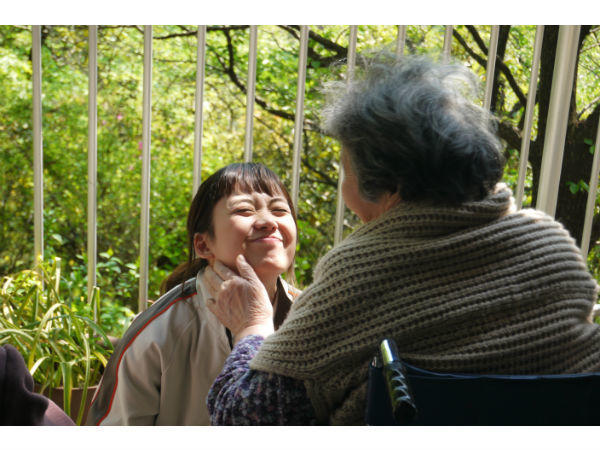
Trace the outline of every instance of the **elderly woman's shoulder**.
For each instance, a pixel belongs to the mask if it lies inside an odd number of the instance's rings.
[[[561,244],[562,247],[567,248],[576,256],[580,257],[580,251],[575,240],[567,229],[559,221],[542,211],[534,209],[525,208],[507,215],[503,220],[513,222],[513,233],[523,235],[527,240],[536,241],[541,245],[554,245]]]
[[[515,211],[508,215],[508,217],[521,218],[523,221],[539,225],[542,228],[546,228],[559,229],[564,231],[565,233],[569,234],[564,225],[551,216],[544,212],[536,209],[528,208],[524,208],[520,210]]]
[[[555,219],[546,213],[540,210],[529,208],[524,208],[512,213],[519,215],[530,218],[535,221],[554,222],[558,223]]]

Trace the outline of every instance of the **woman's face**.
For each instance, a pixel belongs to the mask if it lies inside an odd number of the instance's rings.
[[[261,279],[267,279],[285,272],[291,265],[295,253],[296,239],[296,226],[286,199],[283,195],[276,194],[272,196],[265,193],[251,193],[235,192],[229,196],[221,198],[216,204],[213,210],[213,226],[214,234],[211,238],[207,232],[196,234],[195,245],[196,253],[201,257],[209,260],[211,265],[216,258],[235,271],[235,259],[241,252]]]
[[[341,160],[344,170],[344,178],[342,182],[342,193],[345,204],[351,210],[365,223],[377,218],[390,209],[400,203],[400,197],[398,193],[384,192],[376,201],[372,202],[363,198],[359,191],[358,179],[354,171],[347,151],[342,150]]]
[[[347,207],[357,215],[363,222],[367,222],[372,219],[375,214],[374,208],[374,204],[362,198],[361,194],[359,193],[358,180],[354,171],[346,150],[342,150],[341,159],[344,171],[344,177],[342,183],[342,193],[344,201]]]

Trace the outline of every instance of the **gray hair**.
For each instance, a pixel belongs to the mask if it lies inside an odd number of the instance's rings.
[[[477,78],[463,66],[438,64],[425,57],[404,57],[396,62],[386,62],[386,56],[380,55],[367,64],[364,71],[357,73],[349,83],[341,82],[330,83],[324,88],[329,100],[323,112],[326,131],[340,141],[349,158],[357,177],[360,193],[366,200],[375,201],[385,192],[398,193],[405,201],[429,201],[437,203],[458,203],[484,198],[502,177],[504,163],[500,142],[495,132],[493,117],[489,112],[474,104],[472,99],[477,93],[479,85]]]

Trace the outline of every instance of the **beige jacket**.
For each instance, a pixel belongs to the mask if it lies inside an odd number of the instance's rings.
[[[232,348],[225,328],[207,308],[205,301],[209,296],[202,281],[200,272],[197,276],[170,290],[136,318],[119,343],[110,359],[93,401],[87,420],[87,425],[209,425],[209,419],[205,402],[208,391]],[[299,292],[280,278],[275,315],[276,328],[282,322],[290,308],[292,300]]]

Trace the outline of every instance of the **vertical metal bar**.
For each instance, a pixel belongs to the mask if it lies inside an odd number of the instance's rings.
[[[302,138],[304,118],[304,108],[305,88],[307,65],[307,54],[309,30],[309,26],[303,25],[300,28],[300,43],[298,65],[298,74],[295,119],[294,138],[294,146],[292,188],[292,200],[298,214],[298,199],[299,193],[300,171],[302,144]]]
[[[584,260],[587,260],[587,256],[589,249],[592,228],[598,185],[598,179],[600,172],[600,121],[599,121],[596,138],[594,155],[588,193],[583,231],[582,236],[581,250]]]
[[[443,63],[448,63],[451,55],[452,39],[453,25],[446,25],[445,28],[444,40],[443,49]]]
[[[138,311],[143,311],[147,308],[148,292],[149,239],[150,199],[150,166],[151,124],[152,68],[152,26],[144,26],[144,64],[143,87],[143,130],[141,203],[140,244],[140,267],[139,288]]]
[[[197,55],[196,78],[195,105],[194,151],[193,170],[193,191],[192,196],[195,196],[201,182],[202,141],[203,127],[203,95],[204,91],[206,35],[206,25],[199,25],[197,35]]]
[[[499,25],[493,25],[491,31],[490,42],[488,52],[488,57],[486,71],[486,82],[484,104],[484,108],[489,110],[491,105],[491,101],[493,84],[495,68],[495,63],[497,51],[497,46],[499,34]]]
[[[43,215],[43,147],[42,124],[42,101],[41,97],[42,87],[41,39],[41,25],[32,26],[32,57],[33,79],[33,131],[34,175],[34,264],[37,264],[43,260],[44,252],[44,243],[43,234],[44,230]]]
[[[245,161],[248,162],[252,161],[253,127],[253,116],[255,95],[256,75],[257,43],[257,25],[250,25],[250,31],[248,65],[247,95],[246,104],[246,122],[245,133],[244,156]]]
[[[334,245],[336,245],[342,240],[343,232],[344,206],[342,191],[342,186],[344,175],[343,167],[340,159],[339,166],[336,212],[336,218],[334,236]],[[354,25],[350,27],[350,31],[348,53],[347,62],[348,66],[347,71],[347,82],[351,82],[355,66],[357,37],[358,26]]]
[[[404,52],[406,39],[407,27],[406,25],[398,25],[398,31],[396,45],[396,55],[397,59],[398,59],[403,56]]]
[[[541,55],[541,51],[544,29],[544,25],[537,26],[534,44],[534,49],[533,60],[531,70],[529,88],[525,113],[525,119],[523,129],[520,156],[520,161],[516,193],[516,203],[517,209],[521,209],[523,201],[525,177],[526,178],[528,158],[535,105],[536,92],[538,79]]]
[[[96,25],[88,26],[88,51],[89,55],[88,62],[88,161],[88,193],[87,216],[87,228],[88,240],[87,244],[88,276],[88,302],[92,302],[92,296],[96,285],[97,243],[97,148],[97,44],[98,28]]]
[[[573,84],[580,26],[560,26],[559,31],[550,98],[550,102],[544,142],[544,148],[541,166],[536,208],[545,212],[551,216],[555,215],[564,149]]]

